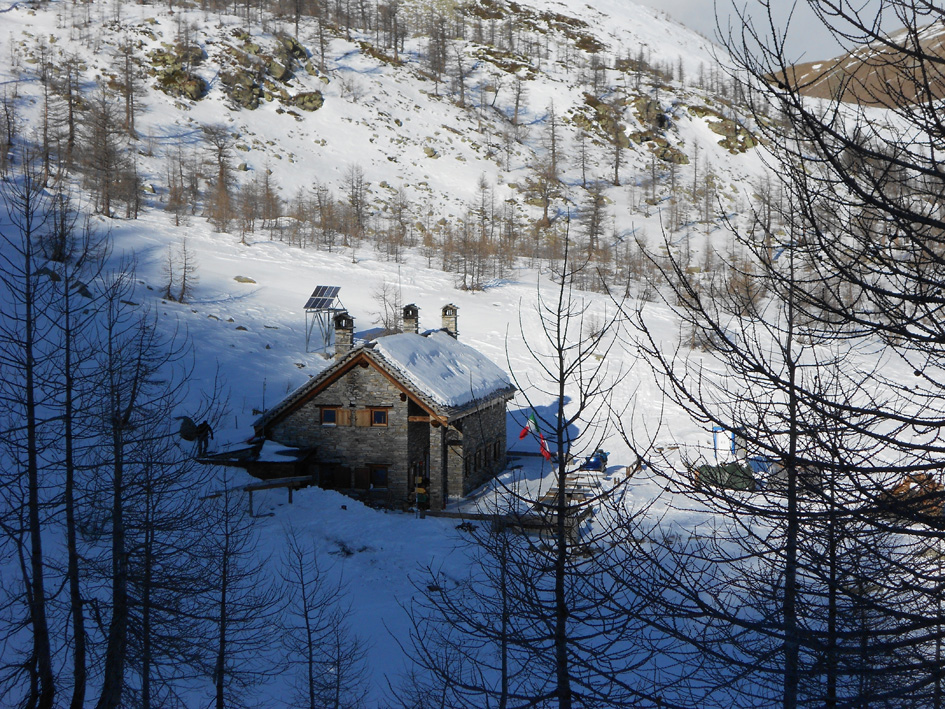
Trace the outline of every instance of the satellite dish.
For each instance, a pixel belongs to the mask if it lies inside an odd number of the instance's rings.
[[[196,441],[198,436],[197,426],[191,418],[186,416],[179,416],[174,418],[181,421],[179,432],[180,437],[184,440],[190,442]]]

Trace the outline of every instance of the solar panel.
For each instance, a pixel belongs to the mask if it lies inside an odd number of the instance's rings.
[[[340,291],[340,287],[336,286],[321,286],[317,286],[304,306],[304,310],[316,310],[329,309],[333,306],[334,302]]]
[[[334,298],[310,298],[306,304],[305,309],[313,310],[330,309],[334,302]]]
[[[313,292],[311,297],[328,297],[333,298],[337,296],[340,291],[340,287],[334,286],[317,286]]]

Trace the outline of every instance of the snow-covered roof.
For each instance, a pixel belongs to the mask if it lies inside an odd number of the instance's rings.
[[[452,419],[485,402],[511,398],[515,390],[508,374],[480,352],[454,338],[444,331],[435,331],[428,334],[401,333],[378,338],[374,342],[358,347],[311,379],[264,413],[253,425],[258,429],[263,428],[292,409],[311,392],[317,389],[362,355],[387,371],[439,415]]]
[[[512,385],[508,374],[480,352],[452,337],[444,331],[436,331],[428,336],[406,333],[392,335],[379,338],[375,341],[374,352],[378,354],[409,383],[440,406],[451,409],[461,408],[480,400],[490,398],[498,392],[512,390]]]
[[[312,449],[308,449],[286,446],[271,440],[265,440],[253,462],[268,462],[283,463],[294,462],[302,458],[311,453]]]

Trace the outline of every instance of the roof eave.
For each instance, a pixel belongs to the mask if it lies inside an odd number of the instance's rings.
[[[362,357],[373,364],[376,368],[404,393],[413,399],[435,419],[441,423],[446,424],[514,397],[517,388],[512,385],[496,390],[489,395],[457,407],[445,406],[436,402],[433,398],[421,391],[400,372],[397,367],[367,344],[356,348],[299,387],[253,422],[253,427],[257,434],[264,434],[266,429],[289,414],[310,396],[316,394],[342,376]]]
[[[383,375],[405,394],[412,398],[434,418],[445,424],[448,420],[448,410],[438,405],[401,376],[386,360],[375,352],[370,343],[352,350],[342,358],[308,381],[266,412],[253,423],[254,429],[258,434],[264,434],[266,429],[293,411],[310,396],[318,393],[321,389],[330,385],[357,364],[357,360],[363,358],[369,362]]]
[[[446,418],[451,423],[457,420],[491,407],[499,403],[504,403],[514,398],[517,388],[511,385],[509,387],[496,391],[490,396],[481,398],[459,407],[447,409]]]
[[[359,356],[369,350],[363,345],[350,350],[343,358],[339,359],[290,393],[274,406],[267,410],[258,418],[252,424],[257,433],[264,429],[285,413],[291,411],[296,403],[304,398],[312,391],[318,388],[321,383],[331,379],[334,375],[340,373]]]

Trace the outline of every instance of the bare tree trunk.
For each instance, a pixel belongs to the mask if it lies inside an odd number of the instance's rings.
[[[561,336],[559,327],[556,358],[558,382],[558,393],[556,419],[557,459],[557,483],[558,491],[556,509],[557,515],[555,531],[556,541],[554,575],[554,643],[556,678],[556,695],[560,709],[572,709],[572,699],[568,628],[569,606],[565,586],[570,543],[567,526],[568,507],[566,493],[566,456],[565,443],[567,432],[563,406],[567,398],[565,386],[568,378],[565,356],[569,345]]]
[[[55,692],[47,616],[43,561],[44,556],[42,543],[39,490],[40,486],[37,441],[37,427],[35,337],[32,285],[27,285],[25,308],[26,329],[24,333],[26,415],[28,455],[27,467],[30,543],[31,609],[34,648],[40,684],[38,707],[42,709],[53,707]],[[33,247],[29,246],[31,260]]]
[[[228,641],[227,637],[228,619],[227,615],[229,582],[229,562],[228,558],[230,533],[227,528],[223,533],[223,545],[221,549],[221,562],[218,613],[219,632],[217,642],[217,649],[214,676],[214,681],[216,689],[215,698],[215,709],[225,709],[225,661]]]
[[[151,619],[151,593],[153,584],[152,571],[153,564],[154,522],[150,517],[151,503],[151,491],[149,486],[146,505],[148,512],[148,518],[144,533],[145,537],[143,557],[144,571],[141,599],[142,603],[142,646],[141,669],[141,704],[144,709],[150,709],[152,702],[152,689],[151,674],[152,668]]]
[[[132,338],[121,332],[120,295],[123,284],[118,284],[107,305],[108,313],[105,371],[108,402],[107,412],[111,419],[105,422],[111,448],[111,580],[111,617],[109,623],[103,675],[103,687],[96,709],[115,709],[121,705],[127,656],[129,608],[128,581],[128,551],[126,547],[125,513],[126,431],[130,430],[132,416],[138,404],[139,394],[149,373],[145,361],[147,349],[148,330],[140,323],[135,324]]]
[[[30,157],[25,156],[22,178],[3,196],[16,235],[5,239],[15,253],[16,263],[10,263],[9,286],[16,301],[11,308],[22,313],[14,324],[18,332],[7,333],[7,337],[15,337],[20,341],[7,343],[18,350],[13,357],[14,376],[22,378],[22,415],[26,435],[25,448],[26,506],[27,530],[29,538],[28,558],[23,564],[33,646],[30,661],[34,673],[28,706],[50,709],[54,706],[55,688],[50,637],[48,628],[42,531],[42,510],[39,451],[38,371],[40,364],[37,360],[40,336],[36,320],[40,314],[35,246],[45,219],[40,169]],[[22,545],[19,553],[28,553]]]
[[[70,709],[82,709],[85,703],[87,680],[87,661],[85,620],[83,602],[80,586],[75,509],[75,477],[76,473],[75,446],[75,405],[74,338],[75,314],[72,304],[72,290],[67,264],[64,264],[64,284],[61,295],[62,303],[62,314],[60,319],[63,325],[62,337],[64,400],[63,422],[64,426],[65,483],[64,498],[66,521],[67,551],[67,572],[73,639],[73,687]],[[68,220],[67,214],[60,214],[59,219]],[[67,260],[70,254],[66,249]]]
[[[796,602],[797,588],[797,545],[799,529],[798,519],[797,478],[798,402],[796,387],[796,376],[797,364],[792,351],[793,339],[794,306],[792,297],[788,304],[787,340],[785,344],[785,362],[788,372],[788,413],[789,429],[788,453],[786,461],[787,485],[787,524],[785,544],[785,560],[783,614],[784,618],[784,648],[785,660],[783,705],[785,709],[796,709],[799,675],[799,645]]]
[[[112,566],[111,594],[112,612],[109,624],[102,690],[96,709],[116,709],[120,706],[124,679],[127,639],[128,602],[124,520],[123,515],[123,437],[119,419],[112,426],[112,442],[113,468],[111,520],[112,530],[112,542],[111,546]]]

